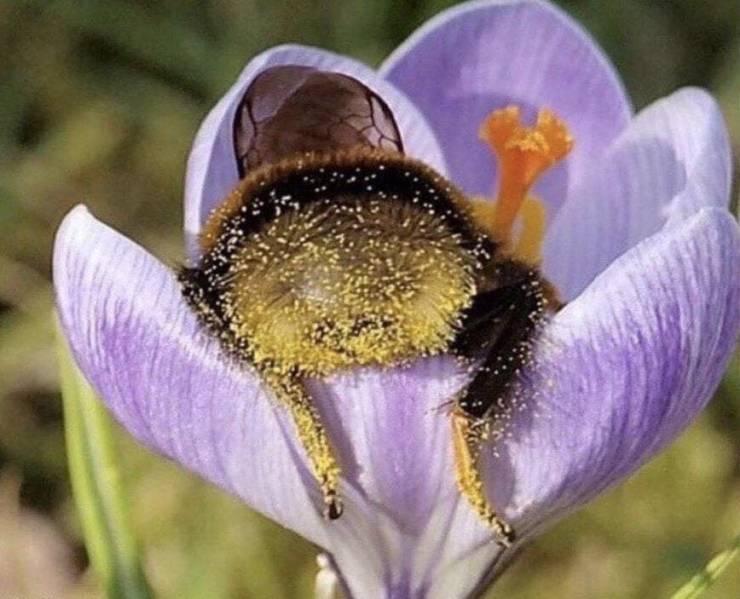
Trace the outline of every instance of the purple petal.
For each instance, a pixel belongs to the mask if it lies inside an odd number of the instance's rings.
[[[67,216],[56,239],[54,276],[61,321],[79,365],[119,420],[141,441],[239,496],[249,504],[331,551],[355,597],[444,598],[465,596],[501,552],[456,490],[452,468],[450,428],[444,406],[466,379],[451,359],[425,359],[408,368],[357,371],[310,385],[344,469],[345,515],[330,524],[320,518],[320,498],[285,412],[273,404],[251,373],[233,366],[201,332],[170,272],[142,249],[93,219],[82,207]],[[738,332],[740,283],[735,267],[740,254],[737,226],[725,212],[704,211],[690,221],[663,231],[619,260],[585,294],[556,317],[531,380],[535,415],[521,419],[489,465],[492,496],[516,524],[533,527],[572,508],[626,475],[676,435],[710,396]]]
[[[565,198],[566,191],[588,171],[613,139],[629,122],[631,108],[621,83],[605,56],[586,33],[564,13],[550,4],[534,0],[484,0],[464,4],[440,14],[411,36],[382,66],[380,73],[408,94],[430,122],[444,150],[452,179],[470,194],[491,196],[496,178],[494,160],[486,146],[478,140],[478,129],[485,116],[493,110],[511,104],[522,105],[525,114],[532,118],[540,107],[548,107],[556,111],[568,124],[575,139],[575,147],[567,161],[546,175],[536,190],[554,213]]]
[[[247,65],[236,82],[207,116],[196,137],[188,163],[185,194],[185,229],[191,258],[195,258],[198,253],[195,241],[200,228],[212,209],[222,201],[239,180],[233,147],[232,128],[234,113],[243,94],[256,76],[266,68],[279,65],[301,65],[341,73],[357,79],[385,100],[394,115],[402,136],[406,154],[422,160],[442,173],[446,171],[445,163],[434,135],[421,114],[402,93],[368,67],[357,61],[322,50],[299,46],[280,46],[258,55]]]
[[[666,446],[688,425],[711,397],[735,348],[740,328],[740,228],[726,210],[705,209],[681,223],[668,227],[629,251],[599,276],[586,291],[556,316],[548,329],[524,392],[533,408],[523,415],[503,449],[506,459],[493,462],[491,478],[506,491],[509,516],[524,523],[527,529],[568,512],[625,477]]]
[[[570,196],[548,232],[544,252],[544,272],[556,285],[565,299],[576,297],[608,264],[639,241],[655,233],[672,217],[679,221],[702,207],[726,207],[729,200],[731,177],[731,155],[725,123],[716,102],[702,89],[685,89],[655,103],[641,112],[594,166],[592,172]]]
[[[465,377],[452,360],[439,358],[421,361],[411,368],[362,371],[334,379],[331,385],[316,383],[311,390],[318,400],[343,460],[346,478],[360,494],[368,512],[362,526],[352,525],[355,531],[363,531],[359,539],[345,533],[333,537],[337,563],[357,597],[463,597],[476,583],[474,564],[461,558],[491,536],[457,492],[452,461],[452,443],[448,413],[449,401],[465,382]],[[373,544],[383,548],[380,562],[373,565],[374,575],[367,580],[368,561],[366,544]],[[496,553],[497,545],[487,543],[491,552]],[[491,555],[485,555],[484,567],[490,563]],[[346,509],[345,516],[357,517]],[[378,581],[384,581],[385,587],[377,587]]]
[[[285,441],[290,429],[250,372],[237,370],[203,334],[190,309],[185,305],[173,273],[137,245],[94,219],[84,207],[75,208],[65,219],[57,235],[54,256],[54,280],[61,323],[79,367],[117,418],[138,440],[159,453],[176,460],[204,478],[240,496],[247,503],[316,542],[323,542],[321,517],[308,498],[303,471],[292,444]]]

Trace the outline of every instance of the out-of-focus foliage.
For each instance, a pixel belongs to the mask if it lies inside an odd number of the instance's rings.
[[[180,235],[182,179],[189,145],[200,120],[253,53],[275,44],[290,41],[323,46],[375,64],[420,23],[452,2],[445,0],[297,0],[289,2],[258,0],[0,0],[0,443],[0,597],[100,597],[91,576],[71,500],[65,462],[60,398],[51,327],[50,254],[54,231],[62,215],[78,201],[173,265],[184,257]],[[740,530],[740,362],[735,362],[710,409],[675,446],[631,480],[544,536],[501,580],[491,597],[530,599],[546,596],[575,599],[667,597],[696,572]],[[138,447],[126,434],[116,430],[115,439],[149,579],[161,598],[294,598],[310,596],[316,569],[314,547],[255,515],[239,503]],[[595,36],[617,64],[638,107],[685,84],[707,86],[720,97],[736,142],[740,142],[740,3],[736,0],[571,0],[562,2]],[[706,594],[707,598],[735,598],[740,587],[740,573],[736,565]]]

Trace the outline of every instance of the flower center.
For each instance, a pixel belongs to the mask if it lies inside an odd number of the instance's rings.
[[[544,237],[546,213],[543,203],[528,192],[541,175],[568,154],[573,145],[573,139],[564,122],[548,109],[540,109],[535,126],[527,126],[522,123],[519,107],[510,106],[493,112],[484,120],[478,134],[497,157],[499,169],[499,187],[495,203],[482,200],[474,200],[474,210],[479,219],[494,236],[508,247],[517,258],[531,264],[540,262],[541,246]],[[520,216],[518,235],[514,241],[514,226]]]

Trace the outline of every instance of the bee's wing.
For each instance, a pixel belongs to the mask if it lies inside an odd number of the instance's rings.
[[[359,145],[381,148],[401,152],[403,148],[399,130],[389,107],[377,94],[355,79],[345,75],[299,66],[278,66],[266,70],[255,79],[244,95],[234,117],[234,146],[240,177],[248,170],[265,163],[274,163],[281,159],[298,153],[347,149]]]

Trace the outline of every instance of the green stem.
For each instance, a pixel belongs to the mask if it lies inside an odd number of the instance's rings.
[[[722,573],[740,553],[740,535],[738,535],[727,549],[714,556],[705,569],[696,575],[670,598],[672,599],[694,599],[704,593],[719,577]]]
[[[57,343],[62,389],[68,462],[74,497],[91,563],[103,585],[108,599],[150,599],[152,595],[142,570],[134,537],[131,529],[114,457],[109,417],[73,360],[65,340],[58,327]]]

